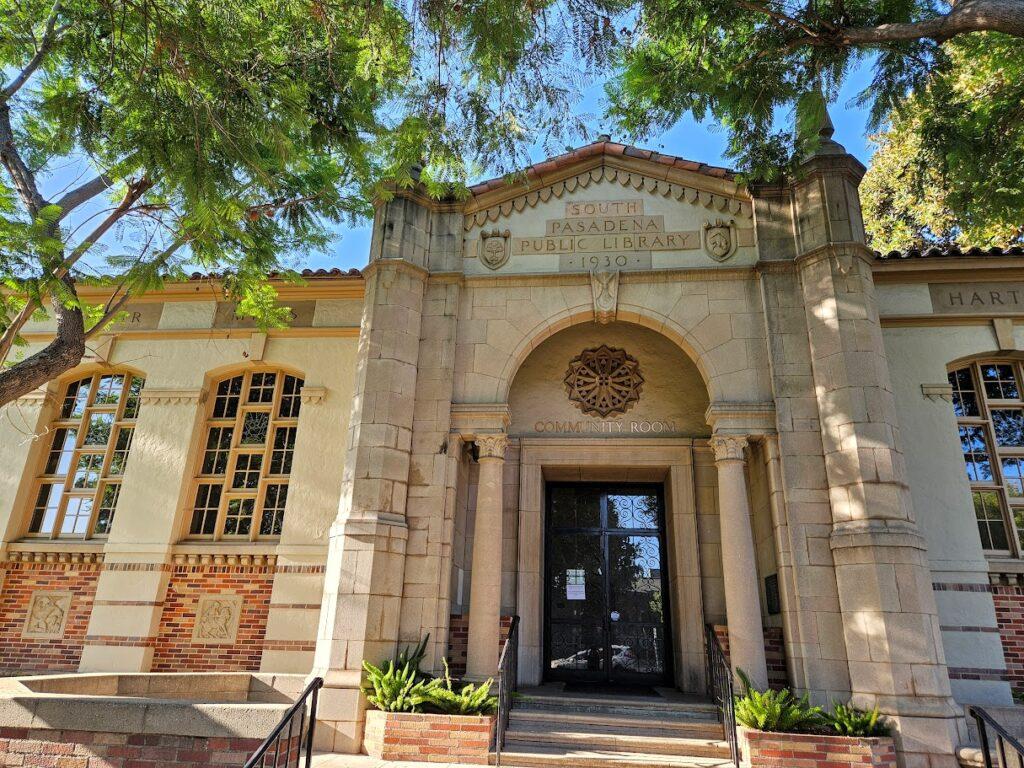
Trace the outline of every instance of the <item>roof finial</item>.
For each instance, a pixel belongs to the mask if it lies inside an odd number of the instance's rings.
[[[600,143],[605,142],[603,143],[611,142],[611,138],[610,134],[606,133],[601,133],[597,138],[597,142]]]
[[[819,135],[824,139],[831,139],[835,132],[835,128],[830,116],[827,103],[823,106],[823,116],[819,131]]]

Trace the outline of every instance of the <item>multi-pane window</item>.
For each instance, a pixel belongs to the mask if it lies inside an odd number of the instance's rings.
[[[29,536],[83,538],[107,535],[110,531],[139,411],[144,379],[129,373],[113,372],[91,375],[68,384],[49,434],[50,441],[42,472],[37,482],[28,530]]]
[[[192,514],[188,535],[195,538],[248,540],[279,537],[281,533],[301,403],[302,378],[277,371],[259,371],[239,374],[218,382],[214,387],[199,460],[198,478],[192,498]]]
[[[949,372],[949,381],[953,389],[953,401],[967,476],[971,486],[973,507],[983,548],[989,552],[1020,557],[1024,551],[1024,400],[1021,396],[1022,367],[1019,361],[973,363]]]

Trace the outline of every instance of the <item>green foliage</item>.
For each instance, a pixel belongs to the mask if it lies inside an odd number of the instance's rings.
[[[880,719],[879,711],[877,705],[870,711],[862,710],[833,700],[833,710],[822,714],[822,721],[839,735],[855,737],[871,737],[888,735],[889,729],[885,722]]]
[[[447,660],[443,660],[445,671],[444,677],[435,680],[428,690],[427,695],[430,708],[435,709],[444,714],[455,715],[482,715],[494,713],[497,709],[497,697],[489,694],[494,681],[489,679],[479,685],[467,684],[458,690],[454,689],[450,675]]]
[[[425,655],[430,636],[430,632],[415,646],[407,646],[395,655],[394,663],[396,667],[403,667],[408,665],[419,673],[419,668]]]
[[[415,668],[408,664],[397,668],[393,661],[389,661],[382,667],[375,666],[367,661],[362,664],[367,676],[362,690],[371,705],[376,709],[389,712],[419,712],[426,703],[431,701],[431,689],[436,688],[439,680],[427,681],[418,674]]]
[[[876,137],[877,147],[861,188],[866,224],[873,247],[883,251],[954,243],[962,247],[1004,245],[1024,240],[1024,182],[1019,169],[1024,166],[1024,125],[1019,116],[1024,98],[1024,48],[1018,39],[995,33],[980,33],[955,38],[944,45],[949,65],[935,72],[927,88],[892,111],[888,130]]]
[[[741,670],[739,673],[745,689],[743,694],[736,696],[734,703],[736,722],[746,727],[764,731],[788,733],[796,733],[808,731],[821,726],[822,708],[811,705],[807,693],[798,699],[788,689],[776,690],[758,691],[752,687],[748,678]]]

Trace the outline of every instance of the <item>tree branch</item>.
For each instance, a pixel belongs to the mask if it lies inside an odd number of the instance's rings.
[[[925,38],[943,42],[957,35],[981,31],[995,31],[1018,37],[1024,37],[1024,4],[1018,0],[962,0],[953,6],[948,14],[918,22],[882,24],[872,27],[841,28],[835,33],[845,45],[876,45],[881,43],[914,40]]]
[[[15,144],[13,130],[10,118],[10,107],[6,101],[0,101],[0,162],[11,176],[19,196],[31,215],[34,219],[40,210],[46,205],[46,201],[39,192],[34,175],[22,159]]]
[[[68,27],[68,25],[63,26],[58,30],[56,26],[63,0],[55,0],[45,26],[44,32],[35,53],[26,66],[0,93],[0,101],[7,101],[25,84],[42,63],[53,44]]]
[[[75,208],[93,198],[113,185],[113,180],[104,174],[100,175],[74,189],[69,191],[54,203],[61,208],[60,219],[62,219]]]

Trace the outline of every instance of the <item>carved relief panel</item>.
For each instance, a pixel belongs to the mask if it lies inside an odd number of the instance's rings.
[[[205,644],[232,644],[236,641],[242,603],[242,596],[233,594],[212,594],[200,596],[197,603],[195,625],[191,642]]]
[[[69,591],[37,591],[31,594],[22,637],[33,639],[59,639],[63,637],[73,597],[73,593]]]

